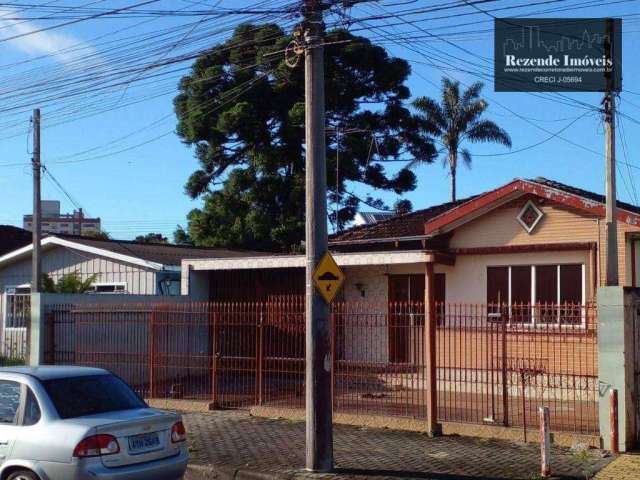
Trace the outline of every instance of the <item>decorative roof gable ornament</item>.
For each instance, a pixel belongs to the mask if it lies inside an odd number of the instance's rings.
[[[530,200],[522,207],[517,217],[517,220],[526,231],[531,234],[537,225],[544,215],[542,211]]]

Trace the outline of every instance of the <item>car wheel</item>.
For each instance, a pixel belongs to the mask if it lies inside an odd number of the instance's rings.
[[[10,476],[6,479],[9,480],[39,480],[38,476],[32,472],[28,470],[18,470],[9,475]]]

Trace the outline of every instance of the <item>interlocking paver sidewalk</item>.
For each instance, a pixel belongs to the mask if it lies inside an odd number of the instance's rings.
[[[334,442],[337,473],[327,478],[412,478],[442,480],[501,479],[536,479],[539,473],[539,447],[534,444],[519,444],[503,441],[450,436],[431,438],[419,433],[361,428],[336,424],[334,431]],[[186,413],[185,418],[191,441],[192,470],[189,478],[290,478],[305,477],[322,478],[326,476],[305,474],[301,469],[304,464],[304,423],[252,417],[244,413],[234,412]],[[596,451],[575,455],[568,449],[554,447],[552,465],[554,477],[582,479],[589,478],[612,461]]]
[[[626,455],[621,455],[603,469],[596,475],[595,480],[636,480],[640,479],[640,454],[624,454]]]

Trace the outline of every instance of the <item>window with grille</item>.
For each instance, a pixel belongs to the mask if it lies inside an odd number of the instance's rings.
[[[5,290],[5,301],[4,322],[5,328],[25,328],[30,320],[30,286],[20,286],[18,287],[7,287]]]
[[[553,264],[545,265],[487,266],[487,302],[490,318],[496,318],[499,311],[508,317],[509,324],[542,324],[579,325],[583,323],[583,308],[585,297],[584,264]],[[501,310],[498,304],[505,305]]]

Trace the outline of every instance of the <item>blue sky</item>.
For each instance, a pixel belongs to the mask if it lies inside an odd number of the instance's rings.
[[[159,97],[83,119],[86,103],[80,102],[74,112],[74,99],[64,103],[64,117],[57,112],[59,105],[45,103],[48,76],[65,75],[77,67],[77,53],[59,53],[65,47],[81,45],[83,54],[94,53],[96,64],[83,65],[95,74],[110,70],[109,55],[102,53],[102,42],[128,35],[150,33],[192,22],[194,18],[164,17],[136,26],[140,19],[119,18],[88,21],[3,42],[5,38],[53,24],[52,20],[15,21],[6,19],[12,12],[0,10],[0,190],[3,200],[0,204],[0,223],[21,225],[22,215],[31,211],[31,171],[25,163],[30,159],[27,130],[31,108],[42,105],[42,160],[65,189],[89,214],[102,217],[104,227],[113,237],[125,239],[154,230],[169,236],[177,224],[186,225],[185,215],[201,202],[190,200],[183,192],[183,184],[197,165],[190,150],[173,133],[172,101],[180,70],[165,78]],[[543,176],[599,192],[604,192],[604,143],[602,118],[596,114],[590,114],[554,94],[541,97],[524,93],[494,93],[491,81],[460,71],[464,61],[484,65],[492,72],[493,38],[491,17],[469,7],[454,10],[461,16],[434,20],[441,12],[411,18],[415,25],[399,22],[396,27],[382,26],[356,33],[382,38],[382,28],[388,33],[427,31],[423,39],[400,45],[388,40],[383,43],[393,55],[412,61],[413,74],[408,82],[413,95],[437,96],[437,87],[444,72],[467,84],[479,79],[486,82],[484,94],[490,105],[488,116],[512,134],[514,151],[542,142],[566,127],[561,136],[585,148],[580,148],[555,137],[534,148],[507,155],[508,149],[495,145],[471,145],[470,149],[476,156],[472,170],[459,169],[458,190],[460,198],[498,186],[514,178]],[[637,63],[640,35],[640,1],[609,2],[607,7],[592,7],[538,15],[592,17],[625,15],[623,40],[623,90],[620,99],[620,111],[640,122],[640,67]],[[621,199],[638,204],[636,181],[640,172],[640,124],[626,117],[618,127],[618,158],[620,162],[618,172],[618,192]],[[405,195],[418,209],[448,200],[449,188],[446,170],[438,163],[418,168],[418,189]],[[8,104],[3,93],[14,83],[27,82],[35,75],[43,75],[42,100],[37,92],[20,104],[22,109],[1,112]],[[109,96],[96,96],[96,100],[121,105],[153,91],[142,86],[113,89]],[[354,18],[415,7],[415,3],[394,7],[392,0],[352,10]],[[73,205],[50,180],[43,180],[43,199],[61,199],[64,211],[72,211]],[[548,5],[494,12],[497,16],[536,12],[561,6]],[[597,107],[602,97],[598,93],[570,94],[571,98]],[[165,0],[152,8],[195,8],[193,2]],[[455,31],[466,32],[450,39],[457,47],[430,35],[444,35]],[[134,2],[102,1],[100,8],[117,8]],[[249,1],[222,1],[217,7],[238,8]],[[437,66],[425,65],[425,55],[439,57]],[[500,0],[498,6],[516,6],[525,2]],[[587,1],[569,0],[558,5],[571,7]],[[59,3],[73,7],[84,3],[67,1]],[[359,194],[376,193],[359,186]],[[212,38],[211,43],[224,39],[225,33]],[[391,204],[395,196],[381,194]],[[189,34],[198,35],[198,25]],[[54,125],[61,117],[66,123]],[[429,6],[435,2],[415,2]]]

